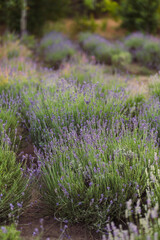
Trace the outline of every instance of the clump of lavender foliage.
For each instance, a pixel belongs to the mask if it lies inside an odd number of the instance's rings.
[[[133,61],[137,62],[143,65],[154,69],[159,70],[160,66],[160,40],[157,38],[150,35],[145,35],[141,33],[133,33],[125,38],[124,43],[132,55]]]
[[[83,33],[83,32],[79,34],[79,42],[85,51],[86,51],[91,55],[95,56],[98,61],[101,62],[108,64],[123,66],[131,62],[131,56],[130,54],[122,43],[118,42],[112,43],[104,38],[98,35],[89,33]]]
[[[74,44],[62,34],[57,32],[49,32],[51,33],[47,34],[41,39],[39,47],[39,50],[42,55],[44,61],[51,64],[51,65],[55,65],[70,57],[72,57],[75,53],[76,49]]]
[[[20,121],[24,123],[33,142],[36,146],[37,163],[38,169],[27,169],[31,177],[38,175],[38,183],[42,201],[45,205],[45,214],[66,222],[83,223],[103,233],[103,239],[159,239],[159,219],[160,189],[159,150],[160,126],[160,103],[157,94],[147,100],[142,96],[131,97],[123,87],[113,89],[96,81],[96,77],[101,78],[99,74],[92,77],[89,72],[87,81],[84,80],[85,70],[83,72],[81,78],[78,82],[73,76],[63,79],[48,69],[37,70],[36,65],[29,67],[33,65],[15,56],[18,60],[15,64],[12,58],[8,59],[10,64],[6,87],[1,86],[0,105],[0,129],[1,133],[0,150],[0,172],[4,173],[0,175],[0,221],[15,218],[23,207],[25,199],[25,193],[28,186],[28,176],[22,165],[17,163],[13,147],[16,136],[16,129]],[[88,46],[94,48],[98,41],[109,46],[106,41],[95,37]],[[0,234],[6,232],[6,227],[0,228]],[[111,222],[124,223],[124,228]],[[159,91],[159,85],[156,85],[156,91]],[[47,45],[52,44],[46,39]],[[55,41],[60,42],[58,36]],[[33,234],[37,234],[37,228]]]

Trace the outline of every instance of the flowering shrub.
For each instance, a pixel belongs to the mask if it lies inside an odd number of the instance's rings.
[[[131,56],[129,52],[120,52],[122,53],[114,54],[112,57],[112,61],[113,65],[118,66],[116,67],[121,66],[125,67],[126,63],[131,63]]]
[[[89,33],[80,33],[79,36],[79,41],[85,51],[86,51],[90,54],[95,56],[98,61],[108,64],[113,64],[117,65],[118,63],[120,66],[121,63],[125,65],[131,62],[131,58],[130,54],[124,47],[122,43],[116,43],[114,44],[107,40],[103,38],[98,35]],[[123,57],[123,62],[122,60]]]
[[[23,206],[24,201],[26,201],[26,194],[25,194],[28,182],[28,179],[23,177],[23,172],[22,165],[16,162],[16,155],[14,151],[18,142],[17,131],[19,117],[17,115],[18,107],[20,103],[19,95],[15,98],[9,91],[5,95],[4,91],[0,96],[0,174],[0,222],[6,221],[7,219],[12,220],[17,217],[20,213]]]
[[[10,40],[6,40],[0,48],[2,49],[2,59],[1,63],[0,76],[2,79],[0,86],[0,224],[5,223],[9,221],[17,220],[18,215],[19,216],[23,209],[29,196],[29,178],[24,164],[17,162],[17,153],[21,137],[17,129],[19,128],[21,119],[20,114],[21,103],[22,103],[19,90],[23,82],[23,86],[30,77],[30,74],[36,73],[32,70],[28,71],[27,67],[32,64],[27,64],[28,56],[28,49],[25,53],[25,47],[19,45],[19,41],[17,40],[10,44]],[[19,234],[11,225],[11,229],[8,227],[4,227],[0,228],[0,239],[20,239]],[[9,49],[13,49],[14,44],[17,44],[17,49],[21,54],[13,57],[15,58],[8,58],[7,53]],[[8,79],[4,83],[3,79]],[[32,65],[34,70],[34,65]],[[22,54],[24,54],[22,58]],[[24,71],[22,74],[22,70]]]
[[[56,212],[55,217],[74,222],[84,222],[94,228],[105,231],[105,224],[113,219],[119,220],[124,216],[126,202],[131,197],[134,203],[140,198],[144,197],[148,188],[146,168],[148,171],[152,166],[157,169],[155,154],[158,154],[158,126],[155,121],[158,112],[155,103],[150,100],[146,103],[143,96],[129,97],[127,93],[122,89],[103,92],[101,87],[94,83],[90,82],[77,85],[73,80],[69,80],[54,81],[54,87],[44,88],[38,90],[27,91],[26,97],[22,96],[26,107],[28,104],[27,120],[30,126],[30,132],[35,143],[41,150],[38,154],[41,170],[41,192],[42,198],[46,206],[45,210],[47,215],[52,215]],[[158,197],[158,191],[155,191],[154,198]]]
[[[149,35],[145,35],[140,33],[134,33],[130,35],[124,40],[125,47],[126,46],[132,55],[133,61],[135,61],[150,68],[159,69],[160,65],[159,66],[160,58],[160,43],[159,39],[156,39],[156,38]]]
[[[54,64],[52,65],[58,64],[63,60],[74,55],[75,53],[75,47],[70,40],[69,40],[64,36],[60,33],[56,32],[50,32],[50,33],[44,36],[41,41],[39,47],[40,48],[39,50],[42,56],[47,63]]]
[[[135,32],[137,33],[133,33],[126,37],[124,41],[125,46],[129,49],[128,50],[132,52],[133,53],[135,52],[133,51],[141,50],[143,46],[143,44],[145,40],[145,35],[139,32]]]
[[[124,67],[128,64],[132,62],[140,63],[140,64],[153,69],[159,69],[160,55],[160,41],[154,37],[149,35],[145,35],[141,33],[133,33],[125,38],[123,42],[118,42],[112,43],[98,35],[85,32],[87,33],[79,33],[79,42],[83,49],[91,55],[94,55],[98,61],[120,67]]]
[[[142,95],[131,96],[125,88],[125,83],[117,80],[118,76],[107,76],[104,66],[95,65],[87,62],[82,64],[73,62],[67,64],[68,67],[61,72],[45,68],[39,69],[35,63],[27,58],[15,57],[17,61],[7,58],[5,54],[2,59],[1,76],[7,78],[7,83],[0,86],[0,222],[17,218],[28,196],[29,181],[32,176],[32,184],[37,177],[41,201],[45,205],[43,214],[54,217],[64,222],[84,223],[89,226],[104,234],[102,239],[144,239],[148,238],[155,239],[159,236],[159,215],[160,193],[159,162],[160,116],[159,85],[159,75],[153,82],[151,88],[151,97],[147,99]],[[144,46],[136,40],[125,46],[120,43],[112,44],[96,35],[94,39],[87,32],[82,38],[82,44],[85,43],[90,54],[94,51],[96,56],[102,57],[103,47],[112,55],[105,55],[103,59],[108,59],[116,65],[122,64],[124,58],[130,58],[126,48],[132,53],[135,43],[136,55]],[[16,155],[15,148],[17,136],[16,128],[21,127],[20,123],[24,125],[28,132],[28,138],[33,140],[37,159],[36,164],[29,158],[31,167],[26,168],[16,161]],[[42,45],[42,49],[53,44],[46,38]],[[41,223],[41,231],[35,228],[33,236],[43,233],[43,227]],[[0,235],[7,233],[4,225],[0,230]],[[60,37],[56,35],[55,40],[58,44]],[[119,223],[125,223],[124,227],[118,226]],[[100,46],[95,45],[101,42]]]
[[[76,85],[72,84],[68,84],[65,80],[61,80],[51,91],[51,87],[47,90],[41,90],[36,93],[36,99],[31,93],[30,103],[27,103],[30,95],[28,91],[26,97],[24,95],[24,99],[27,104],[29,104],[28,114],[28,120],[31,127],[31,132],[32,136],[36,142],[39,146],[41,142],[48,141],[53,132],[55,136],[59,137],[64,128],[71,129],[75,129],[78,131],[88,120],[95,119],[100,122],[106,119],[109,124],[113,117],[119,120],[125,110],[125,97],[123,91],[117,92],[117,90],[113,91],[106,95],[104,93],[104,89],[99,86],[97,89],[97,84],[84,84],[82,89]],[[57,93],[56,89],[59,89]],[[96,127],[96,121],[95,124]]]
[[[16,218],[20,213],[22,209],[26,196],[26,194],[25,194],[28,182],[28,180],[23,177],[23,172],[21,169],[21,164],[17,164],[16,161],[16,157],[14,152],[10,150],[10,148],[7,143],[4,142],[4,141],[8,141],[8,137],[7,139],[3,139],[3,144],[2,142],[0,148],[0,173],[1,171],[0,180],[0,222],[6,221],[7,219],[12,220]]]
[[[91,127],[91,123],[89,122],[89,127],[85,125],[82,129],[80,136],[74,131],[63,133],[63,138],[57,141],[54,137],[50,143],[49,143],[43,157],[41,156],[43,176],[42,177],[42,186],[41,191],[46,207],[47,214],[52,214],[56,211],[56,216],[74,222],[83,222],[103,231],[106,223],[114,219],[120,219],[124,216],[125,204],[130,196],[134,202],[145,194],[147,187],[147,178],[145,170],[148,166],[148,161],[154,158],[154,153],[157,152],[152,140],[148,143],[145,139],[141,140],[141,136],[136,130],[131,134],[127,129],[124,133],[119,133],[119,137],[116,137],[116,129],[112,128],[111,133],[105,133],[105,126],[96,130]],[[154,165],[154,160],[150,163]],[[144,159],[144,152],[146,153]]]
[[[158,70],[160,67],[160,41],[152,39],[145,42],[143,46],[142,51],[138,52],[137,53],[137,58],[138,62],[139,62],[150,68],[153,68]]]

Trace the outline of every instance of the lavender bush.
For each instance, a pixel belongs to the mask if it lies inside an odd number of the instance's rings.
[[[25,164],[19,163],[17,161],[17,156],[18,146],[20,141],[22,137],[19,135],[18,128],[20,128],[21,115],[21,106],[22,102],[20,94],[20,89],[22,85],[26,87],[26,81],[30,79],[30,73],[35,75],[35,69],[28,71],[28,67],[32,63],[28,64],[28,50],[23,46],[19,46],[19,42],[17,39],[12,42],[9,40],[5,41],[1,47],[0,45],[2,55],[0,76],[2,81],[0,83],[0,224],[5,223],[9,221],[17,221],[18,217],[24,208],[29,197],[29,182],[30,178],[26,170]],[[20,239],[19,234],[11,225],[11,228],[7,227],[0,228],[0,239]],[[16,45],[20,54],[14,57],[15,59],[7,57],[8,50],[13,49]]]
[[[37,177],[41,201],[45,206],[42,214],[53,217],[63,222],[82,223],[98,231],[103,234],[103,239],[151,239],[159,239],[159,212],[160,196],[159,159],[160,134],[159,89],[159,75],[150,88],[152,96],[148,99],[141,95],[132,96],[125,89],[126,83],[116,80],[109,79],[100,66],[88,63],[84,64],[75,63],[69,64],[67,70],[55,72],[47,68],[38,68],[36,64],[28,58],[27,53],[24,58],[20,55],[8,59],[6,46],[3,46],[5,50],[1,56],[2,66],[0,74],[5,83],[0,85],[0,196],[0,222],[6,221],[10,218],[15,219],[22,209],[27,196],[30,177],[33,184]],[[16,129],[25,125],[29,137],[36,147],[35,152],[37,159],[36,165],[30,162],[31,168],[26,168],[16,161],[15,143],[17,138]],[[128,54],[125,49],[134,50],[129,45],[125,47],[122,43],[111,44],[105,40],[88,34],[82,36],[82,44],[85,43],[91,54],[94,50],[97,55],[106,51],[111,53],[111,60],[116,65],[119,57],[123,62],[123,53]],[[57,45],[61,40],[61,35],[56,35],[55,40],[52,34],[41,42],[43,50],[52,45],[50,39],[54,39]],[[3,225],[0,229],[0,235],[9,232]],[[136,39],[137,51],[143,47]],[[118,225],[123,223],[123,227]]]
[[[98,35],[89,33],[80,33],[79,38],[79,42],[83,49],[91,55],[94,55],[98,61],[108,64],[111,64],[117,67],[124,67],[131,62],[135,62],[145,66],[149,68],[158,70],[160,66],[159,67],[160,57],[160,43],[159,39],[150,35],[145,35],[141,33],[133,33],[125,38],[122,42],[116,42],[112,43],[104,38]]]
[[[124,43],[132,55],[134,61],[139,63],[150,68],[156,69],[158,70],[160,66],[159,64],[160,60],[160,43],[159,39],[149,35],[145,35],[140,33],[133,33],[125,38]]]
[[[0,173],[1,171],[0,180],[0,223],[5,222],[8,220],[14,220],[19,215],[22,210],[23,206],[27,199],[26,191],[28,185],[28,181],[27,177],[24,177],[23,170],[21,164],[16,163],[16,157],[15,153],[11,150],[9,144],[12,144],[11,143],[7,135],[4,135],[4,137],[1,136],[2,142],[0,146]]]
[[[131,62],[131,58],[130,54],[124,47],[122,43],[112,43],[98,35],[94,34],[86,33],[80,33],[79,37],[79,41],[84,50],[88,52],[90,54],[95,56],[98,61],[108,64],[112,64],[114,65],[119,64],[119,67],[122,63],[122,66]],[[123,57],[123,62],[122,60]]]
[[[112,118],[119,119],[123,116],[123,114],[126,110],[127,105],[125,100],[126,97],[123,90],[118,92],[119,91],[111,91],[105,96],[103,89],[99,87],[97,90],[97,84],[86,84],[81,87],[78,87],[72,83],[68,83],[64,80],[58,83],[57,87],[51,90],[51,88],[43,90],[38,91],[36,95],[28,92],[24,92],[27,97],[24,96],[25,102],[26,107],[28,103],[28,120],[31,127],[31,132],[32,136],[36,141],[38,145],[42,142],[46,142],[52,132],[57,138],[65,128],[70,129],[75,129],[78,133],[82,126],[92,119],[96,120],[94,124],[96,128],[97,121],[103,122],[103,120],[107,121],[110,125]],[[28,95],[30,100],[28,102]]]
[[[158,154],[158,149],[157,126],[151,124],[151,120],[149,116],[150,112],[155,113],[155,109],[151,110],[148,103],[146,104],[143,96],[129,97],[123,89],[116,91],[110,91],[105,95],[101,92],[101,88],[97,90],[96,84],[87,84],[78,85],[71,81],[62,80],[52,88],[46,88],[39,91],[25,94],[30,98],[23,98],[24,102],[28,104],[28,111],[27,115],[30,126],[30,131],[37,146],[41,148],[42,152],[39,156],[42,174],[41,183],[41,193],[46,205],[46,213],[52,215],[56,212],[56,217],[60,217],[64,220],[69,220],[73,222],[83,222],[97,229],[103,230],[107,221],[110,221],[109,217],[115,219],[117,216],[119,220],[124,214],[126,201],[131,197],[134,202],[139,198],[145,198],[147,187],[147,176],[146,172],[152,164],[155,169],[157,169],[156,161],[154,161],[155,154]]]
[[[139,32],[135,32],[137,33],[133,33],[128,36],[125,38],[124,43],[127,49],[131,52],[133,59],[134,60],[136,60],[136,55],[137,51],[141,51],[145,40],[145,35]]]
[[[0,174],[0,222],[11,220],[15,219],[20,213],[22,209],[23,205],[27,199],[26,193],[28,182],[28,177],[24,177],[22,166],[16,162],[16,155],[14,151],[18,142],[17,135],[17,129],[19,120],[18,107],[20,103],[20,99],[18,95],[15,99],[9,91],[6,95],[4,92],[0,96]]]
[[[155,119],[158,113],[155,104],[156,99],[146,101],[142,95],[131,97],[122,89],[107,92],[105,95],[101,92],[101,88],[92,83],[83,83],[77,86],[73,80],[69,81],[61,80],[51,88],[44,88],[34,93],[27,92],[28,99],[23,97],[24,102],[28,104],[28,111],[27,116],[30,127],[30,131],[37,146],[41,148],[41,153],[38,153],[41,169],[41,190],[42,198],[46,206],[45,210],[47,215],[55,215],[56,218],[73,222],[83,222],[88,225],[105,232],[105,225],[113,219],[120,221],[123,217],[125,210],[125,204],[131,197],[134,204],[140,197],[142,200],[142,205],[145,202],[148,188],[152,188],[153,195],[153,199],[159,199],[159,184],[155,188],[149,179],[153,176],[151,169],[153,169],[156,176],[158,169],[157,161],[159,140],[158,139],[158,124]],[[157,177],[157,185],[159,181]]]
[[[42,55],[42,56],[46,62],[51,64],[53,65],[58,64],[63,60],[73,56],[75,53],[75,47],[72,42],[60,33],[56,32],[50,32],[50,33],[44,36],[41,41],[39,46],[39,50]]]
[[[46,147],[44,157],[41,156],[43,176],[42,177],[42,185],[41,192],[45,202],[47,205],[46,209],[47,213],[52,214],[56,213],[55,217],[59,217],[74,222],[83,222],[103,231],[105,224],[113,219],[119,219],[123,218],[126,201],[131,197],[134,202],[139,198],[144,197],[147,186],[147,176],[145,170],[149,168],[149,163],[157,168],[154,159],[154,155],[157,151],[154,141],[155,136],[153,131],[153,141],[150,135],[150,142],[147,141],[147,128],[146,131],[146,137],[140,135],[137,131],[135,122],[135,129],[132,134],[127,130],[123,131],[117,136],[118,127],[115,120],[115,125],[113,126],[110,134],[106,132],[106,125],[95,130],[89,125],[82,128],[80,137],[73,131],[64,133],[63,137],[59,140],[54,139]]]

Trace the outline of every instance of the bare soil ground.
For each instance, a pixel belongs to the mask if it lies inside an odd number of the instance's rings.
[[[102,239],[100,237],[96,237],[97,234],[92,233],[84,227],[79,225],[75,225],[69,226],[65,229],[65,225],[64,224],[57,221],[50,217],[45,216],[43,220],[42,221],[42,216],[40,216],[40,210],[38,206],[38,205],[29,209],[20,219],[19,226],[18,224],[18,229],[21,230],[21,235],[24,240],[30,240],[35,239],[36,236],[39,236],[39,239],[46,240],[46,239],[53,240],[65,240],[69,239],[76,240],[98,240]],[[34,234],[37,230],[37,233],[34,237]]]
[[[57,220],[52,217],[48,216],[44,216],[42,213],[44,209],[45,206],[43,206],[39,199],[39,194],[35,189],[32,193],[32,198],[29,206],[20,218],[19,221],[18,228],[21,232],[22,239],[27,240],[37,239],[35,238],[38,237],[38,240],[65,240],[69,239],[76,240],[99,240],[102,238],[95,232],[93,232],[86,228],[82,225],[79,224],[75,225],[67,225],[66,229],[65,224]]]

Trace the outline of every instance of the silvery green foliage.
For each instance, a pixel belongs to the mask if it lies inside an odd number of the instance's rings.
[[[91,55],[95,56],[97,60],[103,63],[110,64],[112,64],[116,66],[125,66],[125,64],[129,64],[131,61],[131,57],[130,53],[126,50],[123,43],[119,42],[117,42],[113,43],[98,35],[97,34],[85,33],[83,33],[83,32],[79,34],[79,41],[84,50],[88,52]]]
[[[130,35],[125,38],[124,43],[126,47],[130,52],[132,55],[133,61],[137,62],[150,68],[157,69],[159,69],[160,65],[160,43],[159,39],[150,35],[139,33],[138,32]]]
[[[45,35],[41,40],[39,47],[39,50],[42,55],[43,59],[47,62],[54,65],[55,64],[62,63],[60,62],[74,55],[75,51],[75,47],[73,43],[62,34],[57,32],[50,32],[50,33]]]

